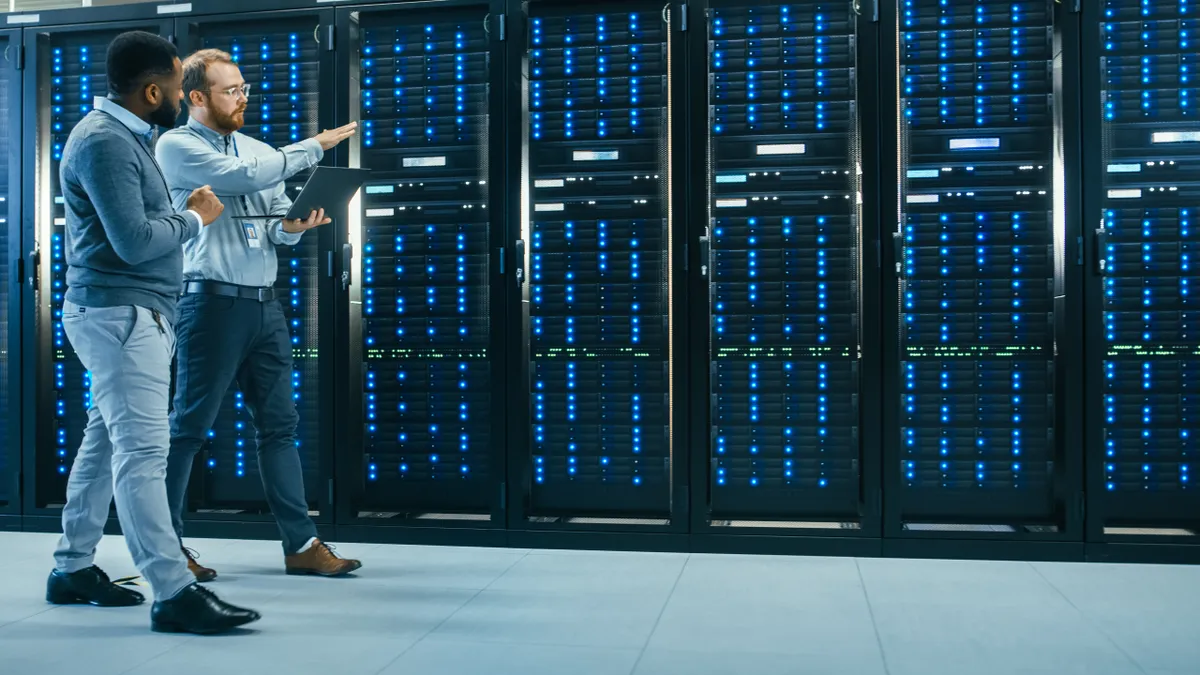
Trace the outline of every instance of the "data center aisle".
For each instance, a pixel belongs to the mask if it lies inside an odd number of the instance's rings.
[[[806,558],[348,545],[341,552],[364,559],[366,566],[357,580],[300,579],[282,575],[277,545],[269,542],[197,541],[206,562],[223,573],[214,587],[230,600],[258,607],[266,615],[253,634],[204,638],[156,635],[147,631],[147,609],[48,608],[40,597],[54,536],[4,533],[0,537],[0,672],[6,675],[264,673],[562,675],[686,674],[989,675],[1185,675],[1200,665],[1200,567]],[[133,572],[120,538],[106,538],[98,560],[114,577]]]

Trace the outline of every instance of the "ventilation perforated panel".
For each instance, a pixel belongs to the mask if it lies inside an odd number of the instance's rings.
[[[667,24],[663,22],[662,5],[624,3],[602,13],[583,6],[532,5],[529,35],[529,176],[532,198],[529,243],[529,338],[532,457],[531,509],[542,512],[597,513],[637,513],[670,508],[669,261]]]
[[[712,512],[787,516],[856,513],[859,489],[858,391],[858,141],[855,96],[855,24],[849,2],[816,2],[744,6],[730,2],[718,2],[709,14],[711,282]]]
[[[1145,0],[1138,2],[1107,0],[1103,5],[1100,28],[1103,144],[1103,325],[1105,348],[1103,367],[1103,458],[1104,489],[1116,499],[1108,515],[1119,520],[1133,515],[1115,506],[1127,495],[1166,500],[1195,495],[1200,419],[1197,415],[1200,360],[1197,356],[1200,313],[1194,294],[1200,291],[1200,276],[1192,266],[1200,261],[1200,39],[1200,6],[1186,0]],[[1170,501],[1161,501],[1158,518],[1195,520],[1195,512],[1171,512]]]
[[[913,516],[944,516],[1038,512],[1046,508],[1052,488],[1054,387],[1053,336],[1053,234],[1052,3],[1045,0],[946,2],[935,0],[903,0],[899,22],[901,127],[902,241],[901,330],[901,478]]]
[[[488,453],[497,439],[491,438],[491,394],[492,390],[488,191],[489,43],[482,10],[414,14],[405,12],[364,14],[361,42],[362,165],[374,171],[363,198],[362,324],[364,371],[365,497],[367,504],[461,511],[482,510],[488,504]]]

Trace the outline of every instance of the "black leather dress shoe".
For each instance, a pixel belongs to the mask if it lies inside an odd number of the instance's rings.
[[[158,601],[153,604],[151,612],[152,631],[168,633],[183,633],[212,634],[225,632],[258,620],[262,617],[258,612],[242,608],[223,602],[213,593],[202,587],[197,583],[193,583],[171,599]]]
[[[55,570],[50,574],[47,584],[46,598],[48,602],[59,605],[74,604],[88,604],[104,607],[122,607],[135,606],[144,603],[145,598],[137,591],[114,584],[100,568],[94,566],[69,574]]]

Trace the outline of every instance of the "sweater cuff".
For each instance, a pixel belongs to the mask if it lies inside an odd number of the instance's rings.
[[[197,211],[189,209],[185,213],[191,215],[196,225],[193,235],[194,236],[202,230],[204,226],[203,219]]]

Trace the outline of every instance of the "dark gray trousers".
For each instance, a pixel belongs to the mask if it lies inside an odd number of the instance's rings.
[[[178,304],[176,394],[170,420],[171,441],[167,473],[167,488],[175,531],[182,540],[187,488],[195,458],[215,421],[228,389],[236,381],[255,426],[258,463],[268,505],[280,528],[285,555],[295,553],[318,532],[309,516],[296,435],[298,420],[292,390],[292,347],[287,321],[278,299],[263,303],[257,300],[200,294],[185,294]]]

